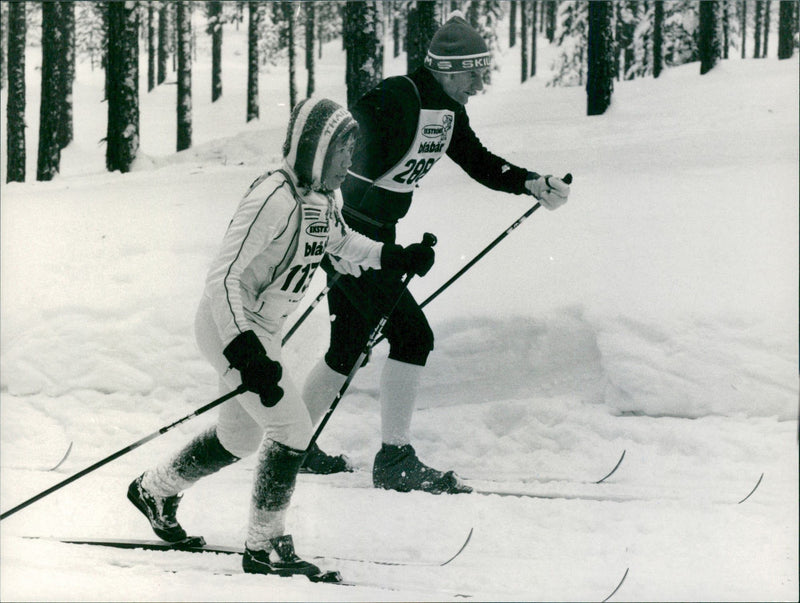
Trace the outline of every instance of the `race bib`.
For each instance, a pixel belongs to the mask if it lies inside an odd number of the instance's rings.
[[[414,140],[403,158],[388,171],[373,182],[381,188],[395,192],[411,192],[419,182],[430,170],[437,161],[446,153],[452,136],[454,120],[454,112],[447,110],[439,110],[421,109]]]
[[[301,210],[302,214],[298,237],[298,243],[294,258],[288,268],[275,283],[281,292],[288,297],[291,302],[295,302],[301,299],[324,255],[328,239],[330,227],[325,207],[302,205]]]

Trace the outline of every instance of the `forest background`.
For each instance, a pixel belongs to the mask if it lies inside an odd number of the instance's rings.
[[[259,70],[288,59],[287,99],[290,109],[302,98],[297,84],[298,54],[302,54],[307,84],[302,96],[311,96],[315,89],[315,62],[321,55],[324,43],[340,37],[346,53],[345,77],[348,106],[383,78],[384,52],[396,57],[406,52],[408,72],[420,65],[434,31],[454,10],[461,10],[494,52],[497,47],[498,23],[508,16],[508,47],[520,46],[520,82],[537,75],[537,36],[543,36],[559,50],[547,85],[587,87],[587,114],[602,114],[611,103],[614,81],[659,76],[664,67],[700,61],[700,75],[735,53],[756,59],[767,57],[776,32],[778,59],[790,58],[798,44],[798,3],[790,0],[560,1],[522,1],[478,0],[466,1],[247,2],[213,1],[37,2],[11,1],[0,4],[2,43],[0,83],[7,88],[3,182],[25,182],[27,171],[26,111],[35,110],[26,103],[25,45],[42,46],[41,88],[35,179],[50,180],[60,171],[61,152],[73,139],[73,89],[78,59],[105,70],[107,107],[106,168],[128,172],[140,152],[140,69],[147,69],[147,92],[166,84],[177,85],[176,151],[192,147],[192,67],[197,51],[197,35],[210,35],[212,56],[211,103],[222,97],[222,66],[223,24],[232,23],[248,31],[246,120],[259,118]],[[391,48],[384,48],[385,33],[390,32]],[[205,27],[198,27],[198,12],[204,17]]]

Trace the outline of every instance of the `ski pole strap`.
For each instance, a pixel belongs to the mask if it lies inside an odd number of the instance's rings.
[[[345,216],[353,218],[363,223],[382,229],[394,227],[396,223],[388,223],[377,220],[345,204],[342,207],[342,212]]]

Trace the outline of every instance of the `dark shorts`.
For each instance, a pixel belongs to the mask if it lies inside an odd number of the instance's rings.
[[[327,365],[341,374],[348,374],[366,345],[372,331],[385,313],[391,312],[383,332],[390,345],[389,358],[423,367],[433,346],[434,335],[422,310],[409,291],[402,288],[402,273],[385,270],[370,270],[359,277],[341,275],[328,294],[328,303],[331,320],[331,337],[329,349],[325,357]]]

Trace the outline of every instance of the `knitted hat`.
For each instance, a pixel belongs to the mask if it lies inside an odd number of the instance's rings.
[[[464,18],[460,11],[454,11],[449,19],[435,34],[430,44],[424,63],[429,70],[438,72],[449,73],[468,71],[491,66],[491,58],[486,43],[480,35]]]
[[[326,98],[309,98],[298,103],[292,112],[283,149],[283,155],[287,163],[294,171],[300,183],[315,190],[321,190],[323,171],[326,155],[336,139],[358,129],[358,125],[350,113],[336,102]]]

